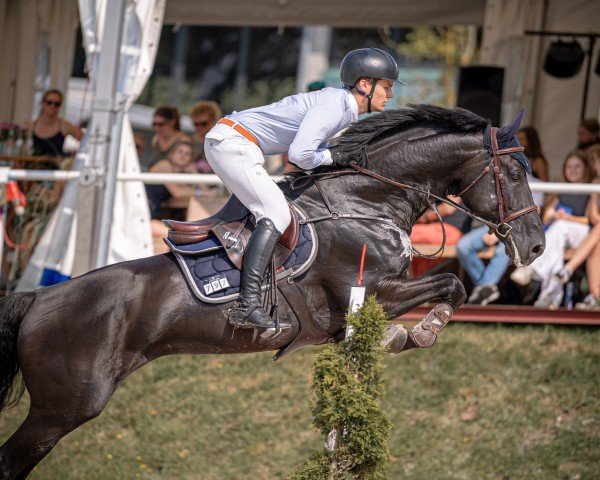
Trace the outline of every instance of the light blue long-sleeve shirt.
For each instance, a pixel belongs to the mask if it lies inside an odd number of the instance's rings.
[[[302,169],[309,170],[318,166],[332,163],[331,153],[326,147],[326,141],[358,119],[358,103],[349,91],[338,88],[325,88],[321,90],[289,96],[276,103],[239,112],[235,112],[227,117],[239,123],[255,136],[264,154],[271,155],[287,153],[290,161]]]

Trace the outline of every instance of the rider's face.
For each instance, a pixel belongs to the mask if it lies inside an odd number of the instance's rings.
[[[386,105],[387,101],[393,97],[392,87],[393,83],[391,80],[385,80],[381,79],[383,80],[378,80],[373,96],[371,103],[371,107],[372,111],[383,111]]]

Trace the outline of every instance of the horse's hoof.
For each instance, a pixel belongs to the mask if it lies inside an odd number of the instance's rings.
[[[390,322],[387,326],[382,340],[381,344],[384,348],[388,348],[388,352],[394,354],[400,353],[403,349],[406,344],[408,336],[408,332],[405,326],[401,324],[398,325]]]
[[[452,307],[447,304],[443,303],[437,305],[428,313],[426,317],[422,320],[412,329],[411,333],[413,342],[419,347],[424,348],[428,348],[432,346],[440,333],[451,317],[453,313]]]

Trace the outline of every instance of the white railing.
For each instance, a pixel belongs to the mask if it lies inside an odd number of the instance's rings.
[[[202,185],[218,185],[222,183],[218,176],[214,174],[164,174],[154,173],[117,173],[117,181],[140,181],[146,184],[157,184],[173,183]],[[62,181],[78,179],[81,173],[77,171],[52,171],[9,169],[5,169],[6,177],[0,179],[0,184],[6,183],[7,180],[57,181]],[[540,182],[530,183],[531,192],[539,192],[551,194],[583,194],[600,193],[600,183],[584,183]],[[282,176],[274,176],[273,180],[281,180]]]

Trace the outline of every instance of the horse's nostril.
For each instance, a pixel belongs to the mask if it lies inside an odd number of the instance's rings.
[[[543,249],[543,245],[541,244],[536,244],[532,249],[532,253],[536,254],[542,251]]]

